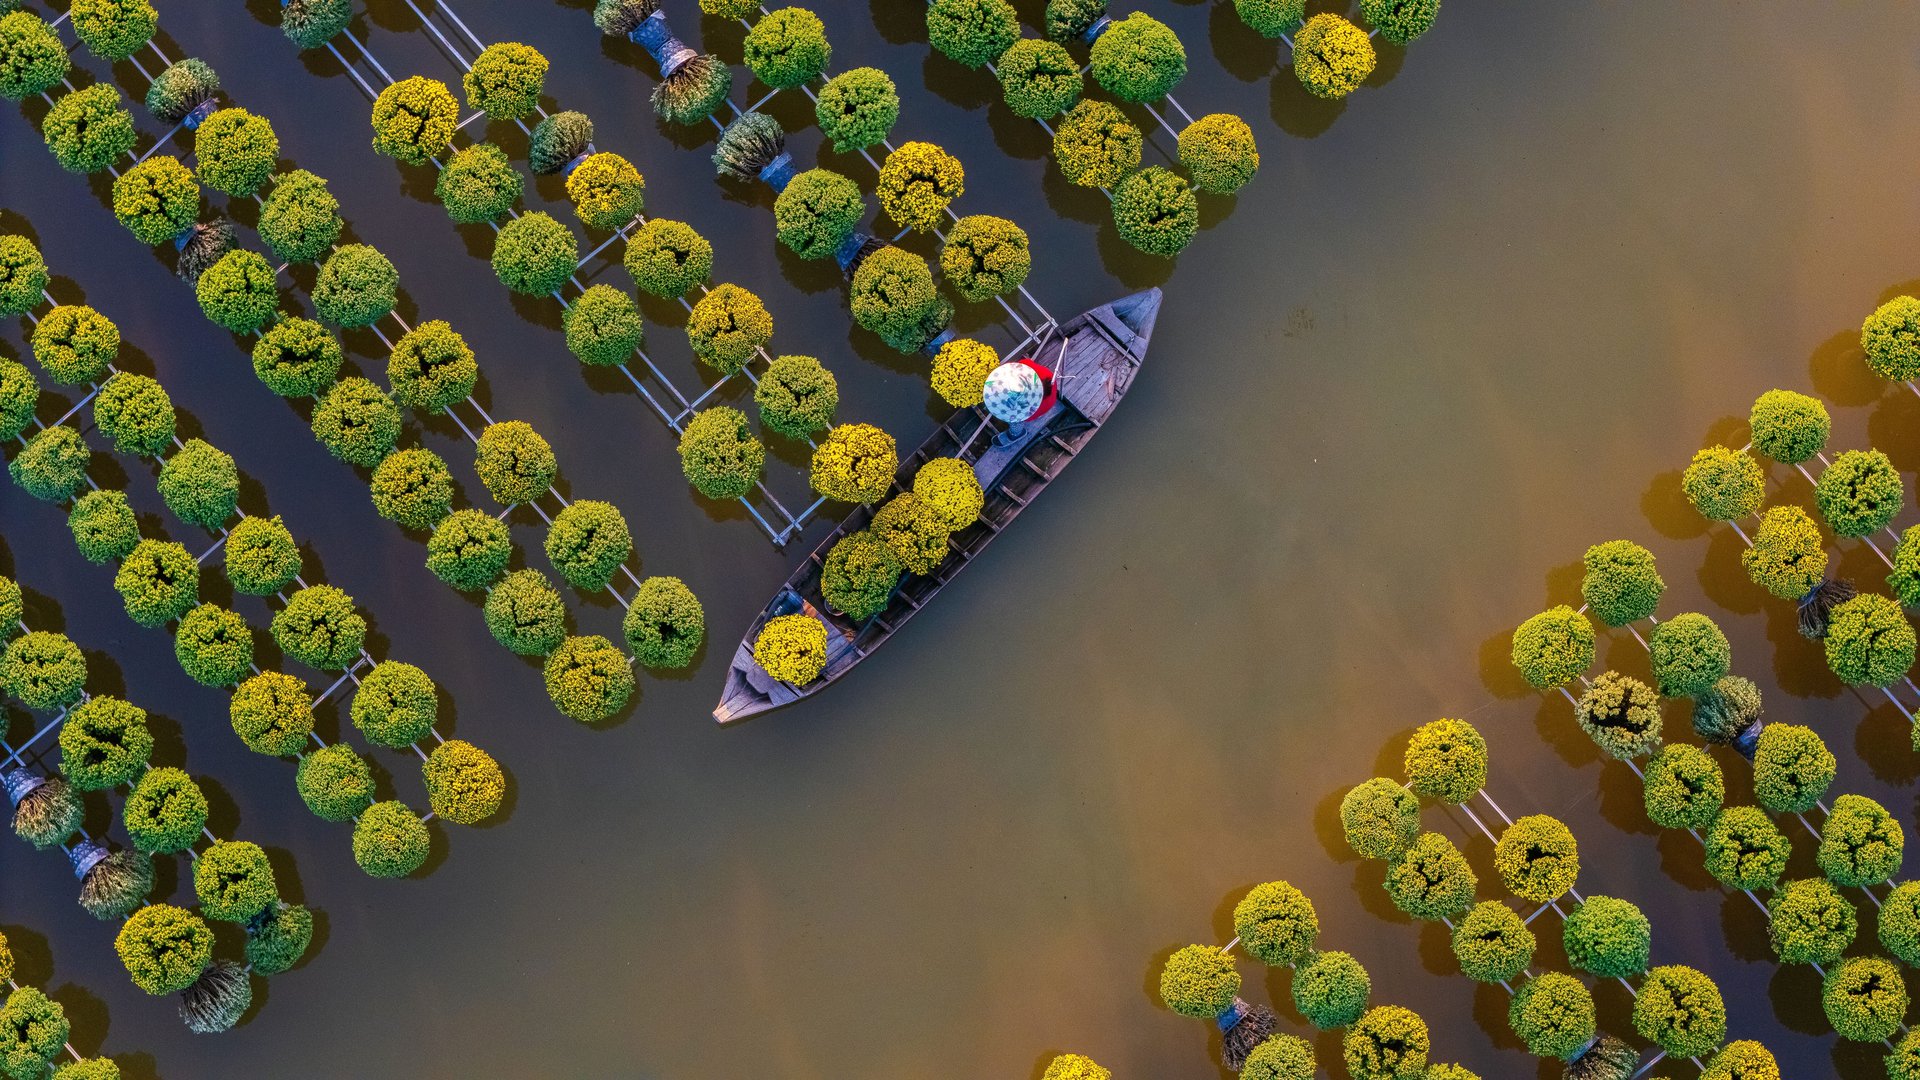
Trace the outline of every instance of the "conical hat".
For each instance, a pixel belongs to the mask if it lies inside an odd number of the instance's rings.
[[[990,415],[1009,423],[1017,423],[1032,418],[1045,396],[1045,389],[1039,376],[1030,366],[1017,362],[1006,362],[989,372],[984,387],[984,403]]]

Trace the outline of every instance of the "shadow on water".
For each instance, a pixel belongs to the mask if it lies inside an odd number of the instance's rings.
[[[1887,384],[1872,373],[1866,365],[1857,330],[1843,330],[1824,340],[1810,355],[1808,374],[1815,393],[1833,406],[1856,407],[1874,404],[1887,390]]]
[[[1290,69],[1282,69],[1270,82],[1270,113],[1275,124],[1288,134],[1305,139],[1313,139],[1329,130],[1347,108],[1347,99],[1327,100],[1310,94],[1292,74]]]

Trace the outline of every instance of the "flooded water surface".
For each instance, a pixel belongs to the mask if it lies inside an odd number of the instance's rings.
[[[59,299],[92,303],[121,324],[131,368],[158,374],[196,433],[238,458],[248,511],[282,514],[322,578],[361,600],[377,655],[419,663],[443,688],[442,728],[494,752],[512,776],[508,810],[484,828],[438,828],[430,871],[400,882],[368,879],[352,863],[348,831],[304,811],[288,764],[249,754],[228,729],[225,697],[180,673],[166,635],[128,622],[107,572],[76,555],[59,510],[0,488],[6,570],[30,590],[29,617],[88,648],[98,689],[123,692],[155,714],[161,757],[208,779],[217,830],[269,846],[285,892],[323,912],[317,946],[231,1034],[197,1038],[126,982],[107,927],[81,913],[64,859],[0,845],[0,927],[75,1018],[75,1044],[147,1077],[1021,1078],[1072,1049],[1131,1079],[1216,1076],[1218,1036],[1158,1004],[1159,961],[1180,944],[1228,940],[1232,906],[1251,884],[1285,877],[1317,901],[1324,947],[1349,950],[1372,970],[1374,1001],[1412,1005],[1431,1023],[1436,1056],[1496,1077],[1554,1075],[1507,1031],[1505,993],[1459,976],[1442,929],[1408,922],[1340,839],[1335,807],[1351,783],[1397,772],[1408,731],[1437,716],[1469,717],[1493,744],[1491,794],[1507,812],[1560,814],[1582,840],[1581,893],[1625,896],[1653,917],[1655,963],[1693,963],[1720,981],[1735,1036],[1764,1040],[1791,1076],[1879,1076],[1874,1048],[1847,1048],[1826,1029],[1813,972],[1774,964],[1760,912],[1704,875],[1694,841],[1649,826],[1627,767],[1601,760],[1562,702],[1518,687],[1504,656],[1513,624],[1577,593],[1580,552],[1619,536],[1651,546],[1669,586],[1662,613],[1701,610],[1720,621],[1775,718],[1815,725],[1841,759],[1835,789],[1875,795],[1912,829],[1920,764],[1892,705],[1842,689],[1782,604],[1746,581],[1731,531],[1706,527],[1677,494],[1678,470],[1707,441],[1744,442],[1747,404],[1773,385],[1819,394],[1835,409],[1835,447],[1881,446],[1907,474],[1920,467],[1920,399],[1869,377],[1856,349],[1859,320],[1920,275],[1915,162],[1920,14],[1875,4],[1813,18],[1799,5],[1457,3],[1341,106],[1313,102],[1225,3],[1148,3],[1188,45],[1187,109],[1239,112],[1256,130],[1263,167],[1237,198],[1203,198],[1203,232],[1174,264],[1131,255],[1106,222],[1105,199],[1061,183],[1038,128],[1007,114],[992,80],[930,52],[916,2],[821,3],[837,70],[868,63],[892,73],[904,100],[895,138],[938,140],[966,162],[961,211],[1012,216],[1033,236],[1032,293],[1060,318],[1149,284],[1167,294],[1146,366],[1124,405],[1078,465],[878,657],[819,698],[731,729],[708,718],[738,633],[829,525],[778,551],[740,510],[699,501],[680,478],[672,435],[622,379],[585,376],[564,349],[555,303],[508,296],[489,269],[490,231],[449,225],[424,171],[373,154],[366,95],[326,51],[297,54],[280,34],[271,2],[163,4],[161,47],[211,62],[232,99],[274,120],[285,161],[330,178],[354,237],[392,255],[410,319],[447,318],[477,349],[488,412],[533,423],[556,447],[567,497],[611,499],[633,524],[639,572],[683,577],[704,600],[711,640],[690,673],[641,677],[636,703],[608,724],[584,727],[554,713],[537,670],[490,641],[475,603],[430,578],[421,542],[374,516],[362,475],[326,456],[295,409],[256,383],[241,342],[203,320],[188,289],[112,220],[104,183],[62,173],[39,144],[33,103],[0,123],[0,208],[47,253]],[[778,249],[767,191],[713,179],[710,132],[663,129],[646,103],[657,73],[640,49],[600,41],[584,2],[454,0],[481,39],[527,41],[553,60],[544,103],[592,115],[598,148],[627,155],[646,174],[648,213],[689,221],[715,242],[717,278],[759,291],[776,318],[775,351],[816,355],[839,375],[842,418],[880,422],[910,447],[934,424],[924,365],[851,328],[838,274]],[[405,2],[373,0],[353,29],[390,73],[456,80],[452,63]],[[675,306],[647,304],[649,351],[683,387],[702,386]],[[153,526],[197,548],[206,538],[162,516],[147,464],[101,452],[94,476],[124,478]],[[792,92],[773,102],[799,156],[873,183],[867,164],[824,148]],[[449,458],[467,500],[486,502],[458,427],[408,419],[423,443]],[[1426,825],[1460,840],[1494,897],[1490,847],[1464,815],[1428,808]],[[1242,961],[1248,1000],[1272,1001],[1299,1034],[1286,974]],[[775,447],[768,484],[791,509],[806,505],[803,453]],[[670,4],[683,34],[736,61],[742,34]],[[571,599],[577,632],[618,636],[619,609],[607,597]],[[422,803],[410,756],[378,752],[383,790]],[[1600,663],[1645,676],[1645,653],[1626,633],[1603,637]],[[1602,1028],[1628,1035],[1626,989],[1598,986]],[[574,222],[560,183],[541,178],[525,200]],[[386,350],[354,332],[349,362],[377,378]],[[1807,485],[1776,466],[1770,496],[1811,505]],[[543,527],[523,510],[509,520],[535,566]],[[1873,553],[1849,544],[1842,568],[1877,585]],[[526,136],[498,122],[485,132],[523,161]],[[589,275],[626,287],[616,244]],[[1005,337],[996,312],[981,306],[962,325]],[[0,354],[26,356],[24,322],[0,334]],[[1340,1077],[1338,1039],[1320,1036],[1323,1071]],[[1812,841],[1796,833],[1795,873],[1812,873]],[[140,73],[81,61],[135,92]],[[191,883],[166,870],[161,892],[191,900]],[[303,308],[310,269],[284,295]]]

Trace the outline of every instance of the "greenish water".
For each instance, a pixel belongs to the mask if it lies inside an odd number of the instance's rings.
[[[128,623],[106,573],[79,560],[56,511],[0,489],[7,566],[34,594],[33,616],[91,649],[99,687],[120,687],[159,717],[163,757],[214,779],[217,829],[271,846],[287,891],[324,910],[323,941],[236,1032],[199,1039],[130,987],[60,859],[0,845],[0,926],[76,1018],[76,1045],[118,1055],[134,1076],[1022,1077],[1064,1049],[1090,1054],[1126,1078],[1214,1075],[1216,1038],[1158,1005],[1152,983],[1165,953],[1188,941],[1225,942],[1232,902],[1259,880],[1292,879],[1318,901],[1325,946],[1353,951],[1373,972],[1375,1001],[1413,1005],[1434,1027],[1435,1055],[1495,1076],[1549,1075],[1506,1031],[1506,995],[1460,978],[1439,932],[1401,919],[1338,839],[1332,811],[1346,785],[1396,767],[1407,730],[1441,714],[1470,717],[1494,743],[1494,795],[1508,811],[1561,814],[1583,841],[1582,891],[1632,898],[1655,920],[1655,959],[1705,968],[1726,992],[1733,1036],[1765,1040],[1792,1076],[1877,1076],[1874,1055],[1824,1035],[1815,975],[1774,965],[1758,913],[1705,878],[1691,838],[1654,835],[1624,766],[1602,765],[1561,702],[1516,690],[1504,660],[1507,628],[1546,604],[1572,598],[1584,546],[1621,535],[1654,548],[1670,588],[1662,611],[1705,610],[1733,637],[1736,667],[1769,689],[1769,717],[1814,724],[1842,759],[1836,789],[1874,794],[1912,826],[1917,764],[1893,707],[1840,690],[1780,605],[1744,580],[1731,532],[1705,529],[1676,496],[1677,470],[1705,439],[1742,440],[1746,403],[1775,384],[1818,393],[1836,408],[1836,447],[1879,445],[1907,472],[1920,466],[1920,400],[1866,377],[1852,342],[1861,317],[1915,277],[1915,14],[1877,6],[1810,20],[1802,6],[1460,4],[1341,109],[1312,104],[1224,5],[1150,3],[1188,42],[1187,108],[1241,112],[1261,140],[1263,170],[1171,267],[1129,256],[1101,220],[1104,200],[1062,186],[1038,130],[995,107],[993,83],[928,53],[915,3],[821,4],[839,68],[871,62],[894,75],[906,103],[897,135],[944,141],[968,166],[963,212],[1002,212],[1034,234],[1033,291],[1062,316],[1149,282],[1168,292],[1147,368],[1114,421],[1067,477],[879,657],[817,700],[732,730],[708,720],[734,638],[806,546],[777,554],[746,519],[702,508],[679,480],[668,432],[619,382],[583,379],[561,347],[553,304],[508,300],[485,262],[489,233],[449,227],[424,175],[372,154],[364,97],[325,53],[296,57],[259,1],[165,5],[162,44],[213,63],[234,99],[273,118],[286,160],[330,177],[356,237],[393,255],[415,316],[449,318],[478,348],[490,412],[531,422],[556,445],[569,497],[612,498],[634,524],[641,572],[681,575],[705,600],[713,642],[685,678],[642,677],[638,705],[601,730],[555,716],[533,668],[500,652],[473,606],[421,570],[422,546],[373,517],[361,478],[324,456],[297,413],[257,386],[239,349],[100,205],[103,186],[59,173],[19,109],[0,128],[3,223],[35,234],[63,283],[111,316],[204,435],[237,456],[255,504],[284,515],[326,579],[356,594],[375,622],[375,653],[421,663],[451,699],[442,726],[493,751],[513,774],[510,812],[489,828],[448,830],[428,876],[376,883],[352,867],[345,833],[299,806],[288,767],[249,755],[227,729],[224,698],[179,674],[164,636]],[[840,375],[843,418],[873,419],[912,443],[930,426],[924,369],[849,328],[836,275],[776,251],[767,197],[718,185],[705,155],[655,127],[645,56],[600,45],[581,4],[456,2],[482,38],[528,41],[553,59],[548,106],[583,109],[648,178],[649,212],[689,220],[716,242],[717,276],[762,292],[776,318],[776,349],[817,354]],[[355,29],[395,75],[453,71],[403,4],[379,0]],[[650,341],[692,378],[674,311],[650,309]],[[1243,963],[1249,1000],[1285,1001],[1287,979]],[[1641,648],[1625,635],[1602,643],[1601,663],[1644,674]],[[471,460],[459,430],[436,422],[422,438],[457,464]],[[582,631],[612,633],[618,613],[604,598],[576,605]],[[1626,991],[1598,987],[1603,1028],[1626,1032]],[[404,798],[418,792],[405,758],[380,755]],[[738,56],[738,30],[706,24],[710,47]],[[1469,823],[1430,809],[1427,824],[1466,841]],[[1848,547],[1843,567],[1874,581],[1872,554]],[[539,181],[529,201],[565,208],[558,184]],[[357,364],[377,371],[378,342],[354,340]],[[1465,845],[1494,896],[1486,843]],[[516,519],[516,540],[537,548],[538,523]]]

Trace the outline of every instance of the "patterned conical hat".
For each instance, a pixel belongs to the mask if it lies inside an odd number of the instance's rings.
[[[1046,395],[1041,379],[1031,367],[1018,362],[1006,362],[989,372],[984,387],[984,403],[990,415],[1009,423],[1017,423],[1031,418]]]

